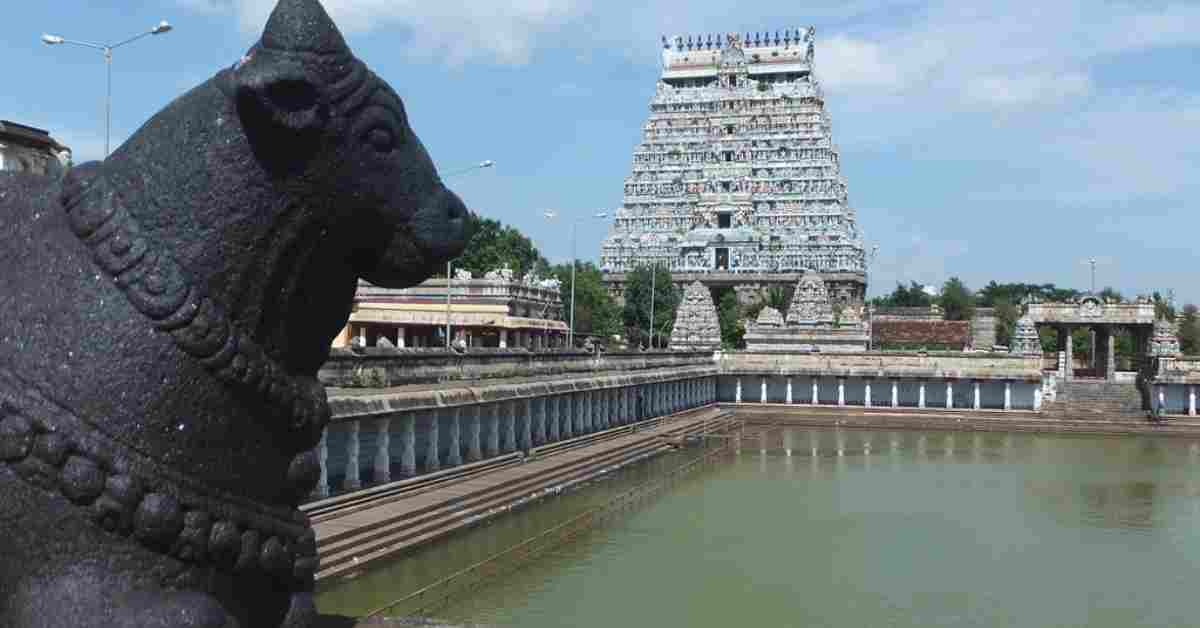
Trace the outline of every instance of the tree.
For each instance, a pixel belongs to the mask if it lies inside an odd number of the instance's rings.
[[[465,220],[468,238],[464,253],[454,265],[480,276],[487,272],[506,266],[512,270],[515,277],[522,277],[533,269],[541,275],[548,274],[549,265],[536,248],[531,240],[512,227],[490,218],[482,218],[470,212]]]
[[[575,332],[577,336],[590,335],[608,337],[620,333],[620,314],[616,304],[603,284],[601,271],[592,262],[577,262],[575,269]],[[571,263],[554,265],[549,273],[561,282],[560,291],[564,306],[564,319],[570,322],[571,292]]]
[[[996,341],[998,345],[1011,346],[1012,338],[1015,332],[1016,322],[1019,319],[1021,312],[1019,307],[1005,298],[994,302],[992,306],[994,310],[996,322]]]
[[[929,307],[933,302],[933,298],[924,291],[924,287],[912,280],[910,286],[906,288],[902,283],[898,283],[894,291],[889,296],[876,298],[871,302],[878,307]]]
[[[790,302],[795,288],[787,288],[783,286],[775,285],[770,287],[764,292],[760,292],[758,301],[740,312],[741,317],[747,319],[756,319],[761,310],[766,307],[772,307],[784,315],[790,305]]]
[[[1156,319],[1174,320],[1175,316],[1175,309],[1171,302],[1163,297],[1159,292],[1155,291],[1152,296],[1155,309],[1155,315]]]
[[[636,342],[650,346],[649,330],[650,326],[651,290],[653,285],[653,347],[661,347],[667,344],[673,326],[676,310],[681,299],[681,292],[672,285],[670,270],[658,265],[653,266],[641,264],[628,274],[625,291],[625,305],[622,318],[626,329],[626,337],[632,342]]]
[[[1179,320],[1179,338],[1181,351],[1187,355],[1195,355],[1200,354],[1200,311],[1195,304],[1188,304],[1183,307],[1182,314]]]
[[[743,315],[734,288],[726,286],[714,290],[714,300],[717,304],[719,325],[721,330],[722,347],[726,349],[744,348],[744,336]]]
[[[1027,297],[1034,297],[1040,300],[1049,302],[1066,301],[1077,297],[1082,293],[1073,289],[1058,288],[1052,283],[1041,284],[1011,283],[1002,284],[992,281],[977,293],[977,306],[982,307],[995,307],[998,302],[1005,301],[1014,305],[1022,303]]]
[[[1097,295],[1104,301],[1110,301],[1120,303],[1124,300],[1121,294],[1117,290],[1110,286],[1105,288]]]
[[[974,316],[975,306],[975,297],[961,280],[957,277],[952,277],[945,282],[941,291],[940,304],[943,309],[945,320],[956,321],[970,320]]]

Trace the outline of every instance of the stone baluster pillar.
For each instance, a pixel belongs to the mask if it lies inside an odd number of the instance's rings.
[[[845,406],[845,378],[840,378],[840,376],[837,380],[838,391],[837,406]]]
[[[545,421],[548,431],[546,438],[547,442],[558,442],[561,438],[561,429],[560,431],[562,413],[561,412],[561,395],[549,396],[546,400],[546,414]]]
[[[1156,390],[1157,406],[1162,413],[1166,414],[1165,393],[1166,385],[1159,385],[1154,387]]]
[[[499,348],[508,348],[508,330],[503,328],[499,330]]]
[[[575,428],[574,432],[576,436],[581,436],[587,433],[586,396],[586,391],[579,391],[574,394],[574,420]]]
[[[820,403],[819,390],[819,379],[816,375],[811,378],[811,404],[815,406]]]
[[[898,399],[898,379],[891,379],[891,400],[890,407],[895,408],[899,406]]]
[[[573,403],[573,393],[566,393],[560,397],[559,404],[559,421],[561,422],[560,433],[560,439],[564,440],[572,438],[574,434]]]
[[[519,411],[522,419],[519,425],[520,429],[518,436],[519,438],[519,447],[524,450],[532,449],[533,445],[533,438],[532,429],[534,406],[532,399],[526,398],[521,401]]]
[[[482,451],[481,442],[482,430],[483,408],[483,404],[476,404],[468,411],[470,418],[467,433],[466,459],[470,462],[478,461],[482,459]]]
[[[742,382],[740,377],[737,377],[735,381],[735,403],[742,403]]]
[[[449,446],[446,450],[446,464],[452,467],[456,467],[462,464],[462,426],[463,412],[461,407],[455,406],[450,409],[450,419],[449,423],[450,431],[446,436],[449,440]]]
[[[360,420],[353,419],[345,423],[347,432],[345,473],[343,483],[344,490],[355,490],[361,487],[359,454],[360,450]]]
[[[760,384],[760,403],[767,403],[768,399],[768,379],[766,376],[762,376]]]
[[[973,409],[977,410],[981,409],[981,384],[979,380],[973,380]]]
[[[328,497],[330,493],[328,477],[328,435],[329,429],[328,425],[323,431],[317,447],[317,455],[319,463],[320,471],[318,482],[313,492],[313,497],[318,499]]]
[[[376,451],[373,463],[373,482],[378,483],[391,482],[390,432],[391,418],[381,418],[376,421],[377,436],[376,441]]]
[[[546,396],[541,396],[534,401],[535,407],[536,420],[534,426],[534,431],[533,438],[535,446],[540,446],[546,444],[547,440],[547,428],[549,409],[549,398]]]
[[[416,416],[412,413],[405,413],[400,418],[400,439],[401,443],[400,454],[401,474],[406,477],[414,476],[417,472],[415,439],[416,431]]]
[[[789,405],[793,403],[793,378],[789,375],[786,380],[785,403]]]
[[[1188,416],[1197,416],[1196,405],[1196,391],[1194,385],[1188,385]]]
[[[609,425],[609,404],[608,389],[602,388],[596,390],[597,404],[597,417],[598,431],[608,429]]]
[[[926,389],[924,380],[919,380],[918,401],[918,408],[926,408]]]
[[[946,395],[945,406],[948,410],[953,408],[953,385],[952,380],[946,380]]]
[[[1034,398],[1033,402],[1035,411],[1040,411],[1042,404],[1042,389],[1039,382],[1034,388],[1033,392]]]
[[[1011,410],[1011,381],[1005,381],[1004,396],[1004,410]]]
[[[427,428],[427,436],[425,462],[425,472],[431,472],[441,469],[441,463],[439,453],[439,419],[437,410],[433,410],[428,413]]]
[[[503,427],[503,402],[488,404],[486,409],[487,413],[486,446],[485,444],[487,457],[493,457],[501,454],[501,434]]]
[[[872,407],[872,380],[868,379],[864,379],[864,407]]]
[[[518,415],[520,411],[520,400],[502,402],[501,406],[504,410],[502,422],[502,427],[504,434],[502,445],[502,452],[507,453],[514,452],[517,448],[517,429]]]

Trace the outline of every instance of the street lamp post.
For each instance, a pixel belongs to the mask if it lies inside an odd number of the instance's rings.
[[[653,350],[654,348],[654,316],[656,289],[656,279],[657,261],[651,267],[652,280],[649,319],[649,334],[650,336],[648,349]]]
[[[447,260],[446,283],[446,309],[445,344],[447,351],[451,350],[451,312],[452,284],[453,280],[452,273],[452,264],[453,260]],[[483,160],[477,164],[445,174],[444,177],[450,177],[467,173],[476,170],[490,168],[495,166],[494,160]]]
[[[112,82],[112,66],[113,50],[149,35],[157,35],[166,33],[172,30],[173,26],[163,19],[158,25],[151,29],[114,44],[103,44],[67,39],[57,35],[43,34],[41,40],[47,45],[55,45],[68,44],[100,50],[104,56],[106,68],[105,135],[105,142],[104,157],[107,158],[110,148],[111,110]]]
[[[575,308],[575,279],[577,262],[576,235],[577,226],[581,219],[577,218],[571,221],[571,250],[572,254],[571,263],[571,285],[568,342],[568,348],[573,350],[574,346],[573,340],[574,332]],[[547,210],[543,214],[546,219],[553,220],[559,215],[553,210]],[[591,217],[602,219],[608,216],[607,212],[597,212]]]

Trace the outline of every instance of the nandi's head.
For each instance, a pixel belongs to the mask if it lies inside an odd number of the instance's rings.
[[[206,286],[233,319],[292,374],[313,374],[325,359],[330,341],[345,323],[358,277],[390,288],[416,284],[463,248],[465,208],[457,196],[444,187],[423,145],[410,128],[402,102],[395,92],[351,53],[335,25],[316,0],[280,0],[259,42],[231,67],[172,103],[144,126],[104,164],[109,177],[135,197],[143,187],[147,193],[133,209],[142,227],[169,243],[183,266]]]

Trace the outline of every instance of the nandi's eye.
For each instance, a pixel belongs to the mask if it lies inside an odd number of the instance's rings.
[[[395,146],[395,137],[392,131],[384,127],[374,127],[368,133],[366,137],[367,141],[377,152],[384,153],[390,152]]]

